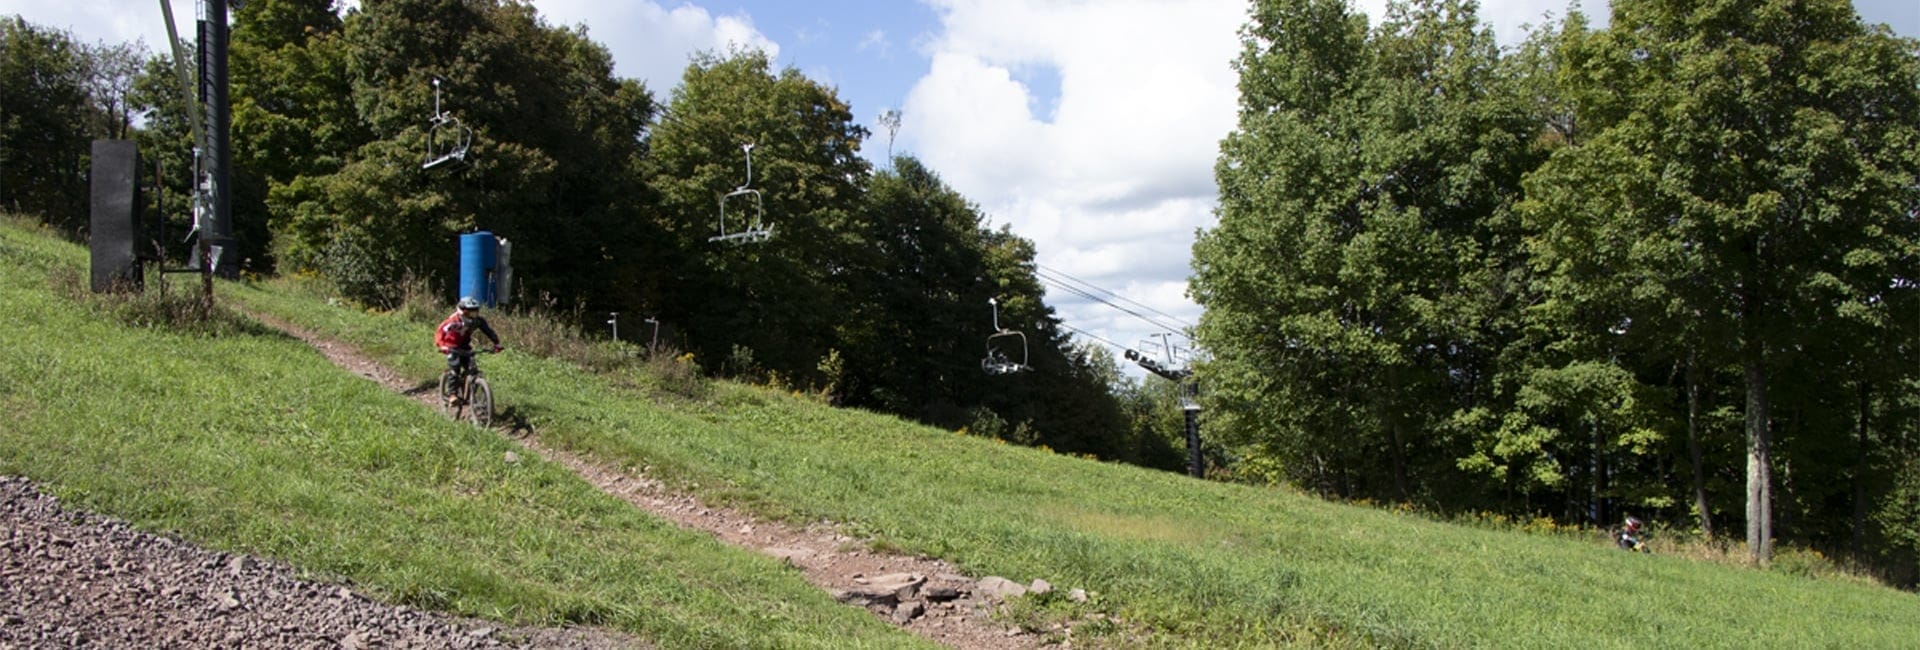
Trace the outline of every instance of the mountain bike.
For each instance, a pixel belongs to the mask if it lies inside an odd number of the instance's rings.
[[[453,354],[465,356],[467,360],[462,366],[462,371],[448,370],[442,374],[440,390],[443,407],[449,416],[457,420],[465,420],[483,428],[491,426],[493,414],[493,398],[491,389],[478,366],[475,350],[455,350]]]

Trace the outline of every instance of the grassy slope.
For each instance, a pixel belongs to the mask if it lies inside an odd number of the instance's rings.
[[[1920,637],[1920,597],[1852,582],[1810,580],[1659,557],[1634,556],[1593,544],[1444,525],[1376,510],[1336,505],[1279,491],[1191,481],[1178,476],[995,444],[867,413],[830,409],[770,391],[721,384],[707,402],[663,406],[611,379],[522,354],[489,359],[489,373],[502,403],[528,419],[544,439],[627,466],[644,466],[773,515],[848,522],[894,546],[953,559],[978,571],[1098,591],[1097,604],[1195,645],[1266,645],[1282,638],[1336,644],[1482,645],[1563,647],[1576,644],[1724,647],[1901,647]],[[273,289],[241,292],[246,301],[381,353],[394,365],[424,381],[438,366],[421,324],[334,308]]]
[[[1481,645],[1563,647],[1576,644],[1726,647],[1904,647],[1920,636],[1920,597],[1849,582],[1816,581],[1657,557],[1633,556],[1591,544],[1442,525],[1385,512],[1330,504],[1277,491],[1189,481],[1181,477],[1000,445],[864,413],[834,410],[759,389],[719,385],[707,402],[663,406],[612,379],[521,353],[485,360],[501,403],[529,421],[544,439],[624,465],[640,466],[776,516],[846,521],[894,546],[953,559],[977,571],[1093,589],[1096,605],[1157,627],[1163,640],[1203,646],[1264,645],[1287,639],[1334,644]],[[350,341],[422,382],[438,368],[426,325],[326,305],[279,285],[225,288],[226,296]],[[159,522],[205,519],[269,531],[237,543],[333,570],[373,563],[351,544],[322,553],[300,538],[275,542],[279,521],[199,513],[224,507],[224,500],[198,497],[193,485],[148,481],[123,498],[95,498]],[[480,449],[462,471],[479,473],[506,444],[426,419],[368,426],[432,428],[434,440],[468,439]],[[458,508],[472,516],[547,496],[539,485],[513,497],[471,502],[456,490],[417,509]],[[472,585],[401,575],[393,591],[440,591],[469,611]],[[365,420],[391,400],[370,387],[339,399],[349,419]],[[97,478],[78,467],[66,473],[78,492],[112,493],[117,477]],[[485,530],[451,528],[430,533],[450,544],[493,547],[470,539]],[[617,527],[576,527],[562,536],[594,539],[619,535]],[[558,475],[543,484],[570,494],[586,489]],[[286,426],[313,425],[322,413],[290,414]],[[781,591],[763,599],[784,603],[820,599]],[[587,599],[566,586],[533,598]],[[296,343],[274,343],[275,355],[300,356]],[[779,621],[755,633],[768,636],[799,622]],[[366,490],[371,507],[394,489]],[[20,453],[0,450],[0,470]],[[497,489],[482,471],[483,498]],[[143,500],[165,498],[173,504],[155,509]],[[700,573],[682,572],[666,580],[694,580]],[[713,578],[712,590],[729,590],[732,584]],[[0,361],[9,374],[24,365]]]
[[[776,563],[639,513],[531,454],[513,464],[505,456],[517,446],[495,434],[464,426],[334,367],[298,340],[265,332],[208,338],[123,326],[49,289],[54,268],[85,273],[85,252],[70,245],[0,224],[0,465],[0,472],[31,476],[68,501],[217,548],[274,556],[322,576],[342,577],[400,602],[523,623],[582,622],[622,628],[673,647],[915,647],[923,644],[862,612],[842,606]]]

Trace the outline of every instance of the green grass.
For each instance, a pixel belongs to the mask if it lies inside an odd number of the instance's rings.
[[[31,477],[70,503],[218,549],[277,557],[320,577],[346,580],[395,602],[524,624],[593,623],[623,629],[670,647],[917,647],[926,645],[863,612],[840,605],[780,564],[640,513],[522,449],[512,464],[505,457],[518,446],[494,433],[451,422],[427,408],[334,367],[303,343],[276,333],[216,328],[217,336],[124,324],[115,300],[68,296],[73,272],[85,269],[85,251],[13,225],[0,225],[0,411],[0,472]]]
[[[1628,555],[1594,543],[1444,524],[1392,512],[1334,504],[1281,491],[1193,481],[1179,476],[1007,446],[858,411],[828,409],[801,397],[726,383],[716,384],[706,400],[662,399],[625,386],[645,384],[523,354],[487,360],[498,397],[547,441],[624,466],[642,466],[717,498],[797,521],[827,519],[844,522],[885,546],[952,559],[977,573],[1046,579],[1064,588],[1083,587],[1097,593],[1093,606],[1148,628],[1160,644],[1201,646],[1261,646],[1290,641],[1326,645],[1481,646],[1904,647],[1920,636],[1920,597],[1847,580],[1814,580],[1663,557]],[[241,291],[245,301],[375,351],[424,382],[438,367],[422,323],[319,305],[279,286]]]
[[[1109,612],[1128,621],[1110,640],[1199,647],[1307,645],[1443,647],[1909,647],[1920,634],[1920,596],[1851,581],[1810,579],[1658,556],[1629,555],[1589,542],[1445,524],[1380,510],[1328,503],[1282,491],[1194,481],[1179,476],[1014,447],[758,388],[718,382],[695,399],[654,395],[632,369],[595,371],[518,352],[483,360],[500,403],[545,441],[622,466],[637,466],[715,499],[794,521],[834,520],[886,547],[944,557],[976,572],[1088,589],[1096,597],[1083,607],[1052,600],[1035,609]],[[422,518],[484,517],[493,509],[550,499],[549,489],[598,504],[589,489],[548,467],[494,468],[506,442],[396,406],[422,420],[375,420],[394,400],[361,381],[356,392],[339,396],[336,418],[364,425],[328,435],[407,439],[410,426],[437,432],[420,437],[474,449],[464,461],[440,460],[449,478],[423,480],[436,498],[409,507]],[[223,296],[358,346],[414,380],[425,383],[441,366],[429,343],[431,324],[327,304],[293,282],[222,286]],[[393,594],[426,591],[464,611],[487,611],[468,602],[508,608],[556,597],[591,603],[592,579],[564,585],[532,581],[549,593],[524,597],[518,572],[488,581],[414,568],[395,578],[361,568],[356,580],[391,580]],[[351,544],[323,552],[294,539],[264,545],[272,553],[333,571],[399,561],[368,559],[382,544]],[[159,521],[215,519],[227,502],[197,494],[195,484],[133,487],[176,501]],[[495,544],[472,540],[482,526],[411,531],[450,550],[435,556],[454,563]],[[854,644],[783,619],[735,637],[783,643]],[[669,571],[677,594],[707,594],[728,589],[681,563],[632,569]],[[265,337],[256,343],[300,372],[327,376],[298,344]],[[599,545],[626,530],[565,516],[568,544]],[[124,478],[82,468],[70,471],[76,492],[107,492]],[[537,470],[548,479],[507,497],[491,482]],[[354,469],[311,478],[314,491],[357,488],[327,482],[366,480]],[[180,341],[172,356],[209,355],[232,341]],[[264,514],[223,516],[239,527],[278,531],[282,524]],[[726,629],[736,621],[688,606],[689,624]],[[318,409],[272,419],[319,429],[329,412]],[[760,600],[798,608],[823,596],[771,592]],[[389,506],[399,489],[366,490],[368,507]],[[214,368],[264,363],[237,349]],[[7,358],[2,367],[25,377],[44,367]],[[671,535],[639,516],[626,514],[651,534]],[[648,631],[667,627],[645,619],[621,626]],[[502,318],[502,333],[513,347],[518,333]],[[479,497],[461,497],[467,485],[483,486]],[[98,436],[98,431],[68,428],[68,436]]]

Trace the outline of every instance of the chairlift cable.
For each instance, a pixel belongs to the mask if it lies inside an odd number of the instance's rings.
[[[1132,309],[1102,298],[1088,291],[1042,274],[1037,276],[1042,281],[1093,301],[1101,303],[1140,319],[1158,328],[1174,332],[1181,332],[1183,336],[1187,336],[1182,328],[1176,327],[1160,321]]]
[[[1043,274],[1038,276],[1042,281],[1088,299],[1108,306],[1138,318],[1157,328],[1173,332],[1178,332],[1190,339],[1186,332],[1186,328],[1175,326],[1149,316],[1133,309],[1105,299],[1085,289],[1063,282],[1058,279]]]
[[[1182,381],[1189,373],[1184,367],[1176,369],[1148,359],[1147,354],[1056,320],[1058,326],[1101,342],[1121,351],[1126,358],[1139,364],[1150,372],[1175,381]],[[1039,275],[1040,280],[1130,314],[1156,326],[1170,330],[1174,329],[1162,323],[1130,309],[1100,298],[1079,287],[1066,284],[1055,278]],[[1169,364],[1179,357],[1190,361],[1194,350],[1188,349],[1183,352],[1169,341],[1163,340],[1159,345],[1163,347]]]
[[[1041,265],[1036,262],[1035,267],[1050,274],[1062,277],[1116,298],[1165,318],[1189,328],[1194,328],[1198,326],[1180,318],[1133,300],[1121,294],[1103,288],[1062,271]]]
[[[1066,324],[1059,321],[1058,326],[1112,347],[1122,350],[1129,350],[1128,346],[1122,345],[1105,338]]]

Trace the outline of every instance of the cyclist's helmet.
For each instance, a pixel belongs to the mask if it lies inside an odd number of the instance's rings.
[[[480,309],[482,305],[475,297],[469,296],[461,298],[457,304],[459,309],[471,311]]]
[[[1642,522],[1634,517],[1627,517],[1625,523],[1626,530],[1630,532],[1636,532],[1642,527]]]

